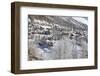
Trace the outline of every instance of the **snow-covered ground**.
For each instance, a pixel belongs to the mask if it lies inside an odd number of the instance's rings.
[[[50,48],[45,48],[43,49],[38,46],[39,45],[32,44],[34,43],[32,42],[29,43],[33,43],[28,46],[32,46],[30,47],[29,48],[29,49],[31,53],[32,57],[33,55],[33,60],[35,56],[36,58],[37,56],[38,60],[45,60],[60,59],[74,59],[83,58],[87,58],[88,54],[87,56],[88,52],[87,54],[87,45],[84,41],[81,46],[77,45],[75,40],[71,40],[68,39],[64,40],[59,40],[55,41],[54,46]],[[44,51],[45,50],[47,51]]]

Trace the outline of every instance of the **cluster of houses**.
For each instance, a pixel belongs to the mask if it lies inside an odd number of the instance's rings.
[[[77,30],[75,32],[72,27],[70,31],[66,29],[68,28],[63,26],[62,26],[58,24],[50,23],[45,21],[37,20],[34,19],[32,23],[30,21],[30,24],[28,26],[28,38],[30,39],[34,39],[35,35],[39,35],[39,38],[37,39],[42,40],[44,38],[48,40],[57,40],[64,39],[61,37],[66,37],[71,39],[75,39],[78,40],[76,39],[80,37],[86,39],[87,42],[87,36],[88,36],[86,31],[81,32]]]

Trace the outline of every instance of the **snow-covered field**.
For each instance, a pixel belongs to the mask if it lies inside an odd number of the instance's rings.
[[[83,58],[87,58],[88,55],[87,50],[87,44],[85,43],[84,42],[82,46],[79,46],[77,45],[75,40],[71,40],[68,39],[64,40],[59,40],[54,43],[54,46],[48,49],[49,48],[44,48],[44,50],[38,47],[40,46],[33,44],[31,44],[31,47],[29,49],[33,57],[34,60],[34,57],[40,58],[37,60],[44,60],[59,59],[74,59]],[[47,51],[44,51],[45,50]]]

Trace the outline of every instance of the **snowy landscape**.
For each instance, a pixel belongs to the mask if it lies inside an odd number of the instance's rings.
[[[29,61],[36,60],[48,60],[65,59],[77,59],[88,58],[88,17],[72,16],[57,16],[41,15],[28,15],[28,59]]]

